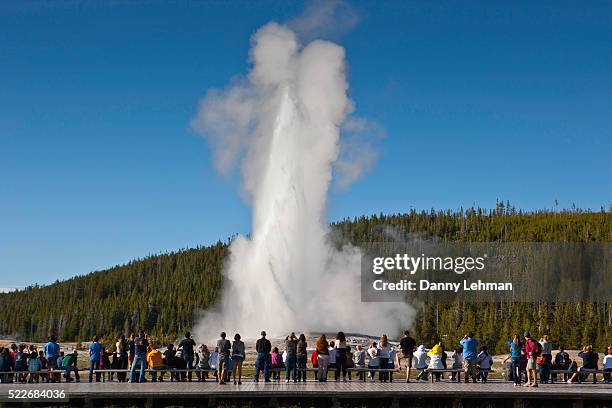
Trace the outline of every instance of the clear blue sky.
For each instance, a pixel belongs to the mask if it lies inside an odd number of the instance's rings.
[[[52,2],[0,1],[0,274],[2,287],[44,283],[103,268],[157,252],[208,243],[250,230],[250,212],[241,200],[235,180],[216,176],[207,143],[188,128],[205,89],[224,86],[231,76],[246,72],[250,34],[269,20],[287,21],[304,9],[304,3],[283,1],[193,2]],[[328,220],[363,214],[404,212],[412,209],[452,209],[477,205],[491,208],[499,197],[525,209],[564,207],[600,208],[612,203],[612,4],[608,1],[577,2],[409,1],[352,3],[360,23],[337,39],[347,49],[351,94],[357,105],[357,114],[378,121],[386,131],[375,168],[347,190],[333,189],[329,200]]]

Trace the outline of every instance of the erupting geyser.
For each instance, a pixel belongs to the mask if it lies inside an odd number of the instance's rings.
[[[311,332],[344,330],[350,332],[394,335],[411,320],[412,312],[407,306],[389,303],[361,303],[360,298],[360,254],[358,248],[346,247],[339,251],[330,244],[329,229],[324,217],[326,198],[332,177],[332,166],[339,156],[340,128],[354,107],[348,96],[343,48],[331,42],[317,40],[301,48],[294,33],[285,26],[270,22],[253,36],[251,53],[252,67],[247,78],[222,91],[210,90],[202,101],[192,127],[206,136],[213,147],[216,167],[224,173],[236,162],[240,163],[244,187],[253,208],[251,237],[238,236],[231,244],[229,258],[224,266],[225,280],[221,303],[216,310],[206,313],[196,330],[201,338],[215,338],[222,329],[233,335],[236,331],[247,337],[256,337],[263,328],[272,334],[285,334],[290,330]]]

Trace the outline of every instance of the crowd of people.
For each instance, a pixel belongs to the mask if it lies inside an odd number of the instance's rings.
[[[553,346],[549,335],[545,335],[537,342],[531,338],[530,332],[526,331],[522,337],[517,333],[508,344],[511,353],[504,361],[505,372],[508,380],[513,381],[515,386],[524,385],[537,388],[539,376],[539,382],[545,384],[557,378],[557,374],[551,371],[561,371],[565,382],[570,383],[587,380],[589,375],[596,375],[588,370],[599,370],[599,356],[593,349],[591,345],[585,346],[578,354],[583,363],[580,368],[577,361],[571,359],[569,354],[565,351],[563,346],[558,346],[558,351],[553,358]],[[604,380],[610,383],[612,371],[612,347],[608,347],[607,352],[603,359]]]
[[[314,371],[316,380],[323,382],[328,381],[328,372],[332,371],[334,381],[350,381],[353,373],[361,380],[379,381],[392,383],[394,373],[406,369],[405,381],[410,382],[412,369],[416,371],[416,379],[438,381],[446,374],[451,381],[458,381],[460,373],[464,373],[464,382],[470,381],[486,383],[493,364],[493,359],[486,345],[481,345],[472,333],[467,333],[452,350],[452,354],[447,353],[444,342],[438,342],[428,349],[424,344],[418,345],[406,330],[399,343],[392,344],[385,335],[367,345],[349,345],[345,334],[340,331],[329,341],[325,334],[319,336],[311,349],[304,334],[291,333],[284,339],[282,351],[274,347],[263,330],[255,345],[256,352],[254,381],[259,382],[262,371],[264,382],[280,381],[282,371],[286,382],[306,382],[307,371]],[[239,333],[234,334],[233,341],[228,340],[225,332],[221,333],[212,352],[205,343],[198,346],[188,331],[176,347],[173,343],[166,344],[164,352],[142,331],[117,338],[111,353],[95,335],[88,347],[89,382],[99,382],[102,376],[121,382],[146,382],[147,371],[152,381],[164,381],[165,372],[170,373],[170,381],[192,381],[194,372],[198,381],[207,381],[210,374],[220,385],[231,381],[235,384],[242,384],[242,368],[246,355],[246,347]],[[585,381],[590,373],[582,369],[598,369],[599,356],[589,345],[578,354],[584,363],[581,368],[561,346],[553,359],[551,337],[546,335],[536,342],[527,331],[521,336],[517,334],[508,342],[509,354],[504,361],[504,378],[518,386],[538,387],[538,380],[547,384],[555,374],[550,370],[562,370],[565,382]],[[0,349],[0,382],[59,382],[62,372],[67,382],[80,381],[77,350],[68,353],[59,346],[56,336],[50,336],[43,349],[37,350],[35,345],[16,344]],[[608,347],[603,363],[604,380],[610,383],[612,372],[612,347]],[[306,366],[310,358],[311,367]]]

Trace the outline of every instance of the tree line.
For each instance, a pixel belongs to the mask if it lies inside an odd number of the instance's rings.
[[[198,312],[214,305],[220,299],[223,280],[222,267],[230,243],[220,241],[213,245],[154,255],[122,265],[42,286],[34,285],[15,292],[0,294],[0,334],[35,341],[44,340],[52,331],[65,341],[87,341],[94,333],[109,339],[142,328],[161,341],[174,340],[194,325]],[[412,236],[462,242],[612,242],[612,211],[587,211],[576,209],[560,211],[518,211],[508,203],[499,202],[495,209],[470,208],[453,211],[413,211],[403,214],[363,216],[332,223],[330,231],[333,241],[340,245],[347,243],[365,246],[372,242],[392,241]],[[419,340],[429,343],[439,340],[460,338],[466,331],[474,331],[478,338],[498,352],[505,351],[505,343],[513,333],[528,329],[535,335],[546,333],[569,349],[590,343],[600,350],[605,346],[612,344],[612,303],[602,302],[546,303],[488,302],[430,302],[416,305],[419,310],[412,329]]]

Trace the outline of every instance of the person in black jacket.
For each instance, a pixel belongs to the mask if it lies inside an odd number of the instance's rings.
[[[555,356],[553,365],[553,369],[558,370],[568,370],[572,361],[568,353],[564,351],[563,346],[559,346],[559,352]],[[563,373],[563,380],[566,381],[570,378],[568,373]],[[553,374],[553,378],[554,376],[556,380],[556,374]]]
[[[185,334],[185,338],[180,342],[178,346],[177,351],[182,351],[181,355],[183,360],[185,363],[185,368],[189,369],[191,370],[195,368],[194,364],[194,350],[196,345],[194,340],[191,338],[191,334],[188,330]],[[193,372],[189,371],[188,376],[188,380],[192,382],[192,376]]]
[[[262,330],[261,334],[261,338],[257,340],[256,345],[257,356],[256,363],[255,381],[258,382],[259,378],[260,371],[263,365],[264,372],[264,376],[265,382],[270,382],[270,372],[271,360],[270,353],[272,348],[271,343],[266,337],[266,332]]]

